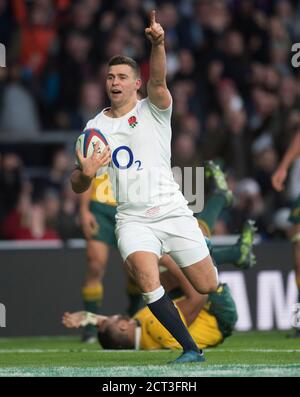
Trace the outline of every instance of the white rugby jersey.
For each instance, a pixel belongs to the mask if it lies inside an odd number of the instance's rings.
[[[146,218],[158,218],[178,207],[184,206],[189,213],[187,202],[173,178],[170,162],[171,156],[171,121],[172,105],[167,109],[161,110],[151,103],[148,97],[137,102],[136,106],[124,116],[117,118],[112,118],[105,115],[105,109],[94,118],[88,122],[86,128],[94,128],[100,130],[108,141],[112,154],[112,161],[109,167],[109,172],[113,188],[114,195],[118,204],[116,220],[125,220],[129,217],[136,216]]]

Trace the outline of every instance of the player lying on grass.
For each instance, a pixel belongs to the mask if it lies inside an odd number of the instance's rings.
[[[230,292],[229,287],[225,284],[220,284],[216,292],[205,295],[201,295],[195,290],[170,256],[164,255],[160,261],[160,266],[166,269],[162,274],[162,283],[167,291],[173,290],[179,287],[183,293],[182,297],[174,301],[182,319],[199,348],[215,346],[223,342],[226,337],[230,336],[237,319],[236,307]],[[180,349],[180,345],[152,314],[147,306],[139,311],[131,318],[122,315],[104,316],[82,311],[73,313],[64,313],[62,322],[68,328],[76,328],[90,324],[98,326],[98,339],[103,349],[142,349],[146,350],[165,349]]]
[[[208,239],[212,236],[215,224],[223,209],[232,205],[233,199],[233,193],[229,188],[226,179],[226,175],[216,162],[210,161],[205,164],[205,181],[210,183],[211,191],[205,202],[204,209],[200,212],[194,214],[198,221],[199,226],[204,234],[211,255],[218,266],[225,264],[232,264],[241,269],[247,269],[253,267],[256,262],[256,258],[253,251],[254,235],[256,230],[255,221],[249,219],[245,221],[239,238],[236,244],[217,246],[212,245]]]

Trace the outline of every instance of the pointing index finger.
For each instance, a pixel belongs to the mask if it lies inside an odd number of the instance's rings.
[[[155,14],[156,16],[156,11],[154,10],[152,10],[150,16],[150,24],[151,26],[155,24],[156,23]]]

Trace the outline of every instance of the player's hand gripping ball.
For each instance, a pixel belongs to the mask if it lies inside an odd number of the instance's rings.
[[[108,144],[107,140],[100,130],[96,129],[87,129],[81,133],[76,142],[76,152],[79,151],[84,158],[88,158],[92,157],[94,150],[96,144],[98,143],[98,154],[101,154]],[[102,166],[97,172],[96,176],[100,176],[107,171],[107,166]],[[77,163],[78,165],[81,163],[77,155]]]

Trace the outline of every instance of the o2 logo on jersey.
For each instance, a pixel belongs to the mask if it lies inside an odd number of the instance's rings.
[[[135,163],[137,167],[136,170],[139,171],[143,169],[141,166],[141,161],[139,160],[134,160],[134,156],[132,150],[127,146],[120,146],[114,150],[112,156],[112,160],[117,169],[124,170],[130,168]],[[127,159],[125,162],[123,161],[126,154],[127,152]]]

